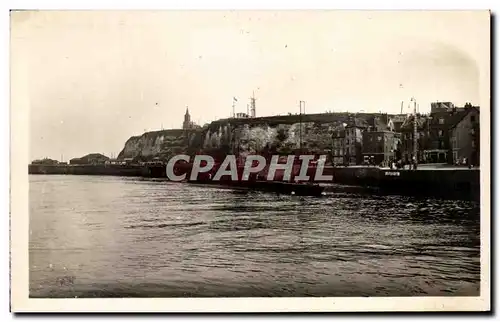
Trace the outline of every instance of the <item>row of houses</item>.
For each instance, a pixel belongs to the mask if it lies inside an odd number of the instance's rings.
[[[363,119],[352,117],[343,124],[343,126],[333,133],[332,144],[332,162],[335,164],[360,164],[369,162],[378,164],[395,159],[400,136],[396,129],[400,126],[397,119],[386,114],[377,114],[367,119]]]
[[[479,108],[468,103],[463,107],[457,107],[449,102],[437,102],[431,104],[431,112],[427,114],[405,115],[388,116],[383,114],[375,115],[368,120],[364,120],[354,117],[349,120],[339,129],[333,133],[332,160],[334,164],[387,164],[398,161],[409,162],[414,158],[414,146],[416,142],[416,159],[420,163],[447,163],[452,164],[466,160],[470,164],[479,164]],[[416,132],[414,126],[416,118]]]
[[[422,115],[410,116],[402,126],[402,142],[403,160],[412,159],[415,143],[417,152],[416,159],[421,163],[456,163],[466,159],[468,163],[475,165],[479,165],[480,150],[479,121],[479,108],[468,103],[463,107],[457,107],[448,102],[446,103],[431,103],[431,113],[427,115]],[[415,120],[417,125],[415,130]]]

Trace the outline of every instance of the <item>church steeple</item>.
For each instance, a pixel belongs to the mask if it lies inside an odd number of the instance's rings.
[[[191,120],[189,112],[188,107],[186,107],[186,111],[184,116],[183,129],[187,129],[191,128]]]

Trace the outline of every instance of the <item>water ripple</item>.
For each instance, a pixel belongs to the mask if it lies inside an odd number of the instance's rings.
[[[472,202],[334,192],[325,198],[294,197],[252,192],[235,192],[231,190],[131,178],[67,176],[30,176],[30,297],[133,297],[286,296],[346,296],[477,295],[479,291],[479,204]]]

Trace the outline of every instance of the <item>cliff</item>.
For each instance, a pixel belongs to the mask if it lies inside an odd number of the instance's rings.
[[[165,159],[175,154],[183,153],[187,153],[191,154],[196,148],[201,146],[201,130],[187,130],[175,129],[173,130],[166,130],[147,132],[139,136],[133,136],[127,140],[123,149],[119,154],[117,159],[132,158],[139,160],[150,160],[156,157],[163,159]]]
[[[292,153],[300,147],[301,137],[303,151],[318,153],[327,153],[332,144],[332,132],[341,128],[343,123],[348,123],[354,120],[362,120],[366,122],[374,118],[374,114],[329,113],[325,114],[293,115],[265,117],[246,119],[223,119],[215,121],[200,129],[194,130],[165,130],[145,133],[141,136],[131,137],[126,143],[118,158],[151,159],[155,157],[162,159],[168,159],[173,155],[181,153],[192,154],[203,151],[207,153],[231,153],[242,154],[267,152],[285,154]],[[386,113],[378,116],[384,118],[389,117]]]

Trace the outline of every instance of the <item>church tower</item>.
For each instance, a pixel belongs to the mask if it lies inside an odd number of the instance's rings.
[[[190,129],[191,127],[191,120],[188,108],[186,108],[186,112],[184,116],[183,129]]]

